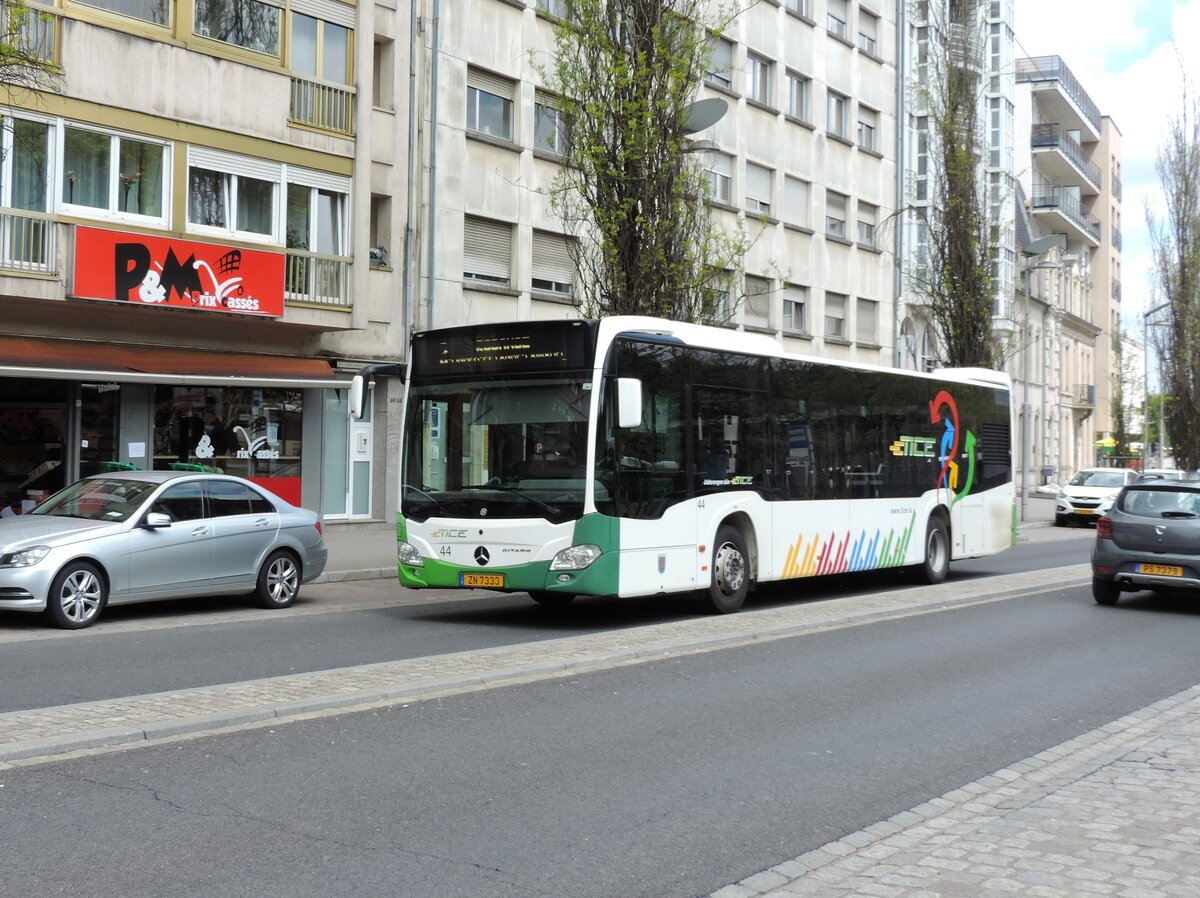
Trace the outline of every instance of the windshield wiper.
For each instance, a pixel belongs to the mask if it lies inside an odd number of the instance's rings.
[[[410,493],[414,493],[422,499],[430,503],[430,507],[423,507],[418,510],[422,512],[427,511],[431,512],[445,510],[452,503],[437,499],[423,490],[410,485],[406,485],[405,490]]]
[[[494,490],[512,493],[534,505],[546,513],[556,516],[561,515],[561,509],[542,501],[515,488],[498,484],[492,485],[484,484],[482,485],[470,485],[461,487],[462,490]]]

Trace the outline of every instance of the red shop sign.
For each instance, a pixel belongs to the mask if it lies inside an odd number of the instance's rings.
[[[285,254],[76,226],[73,281],[73,293],[76,297],[274,317],[284,315]]]

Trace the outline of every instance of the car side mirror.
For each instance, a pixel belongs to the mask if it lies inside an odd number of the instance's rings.
[[[161,512],[149,512],[146,516],[143,526],[150,529],[154,529],[170,527],[172,522],[169,515]]]

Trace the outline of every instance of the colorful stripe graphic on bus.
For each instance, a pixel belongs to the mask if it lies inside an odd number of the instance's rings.
[[[806,545],[806,538],[802,535],[789,548],[781,573],[783,579],[847,572],[863,571],[901,566],[906,555],[916,519],[914,511],[906,527],[892,528],[885,538],[877,528],[872,535],[869,531],[861,531],[851,546],[851,535],[847,532],[839,541],[833,533],[823,542],[820,535],[811,538]]]

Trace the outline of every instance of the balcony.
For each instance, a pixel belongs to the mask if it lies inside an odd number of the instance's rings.
[[[1122,249],[1122,236],[1120,228],[1115,225],[1111,225],[1111,243],[1114,248],[1119,251]]]
[[[1044,112],[1048,113],[1048,117],[1064,125],[1070,130],[1086,131],[1094,141],[1100,138],[1101,118],[1098,108],[1059,56],[1043,56],[1017,60],[1016,67],[1017,82],[1030,84]]]
[[[1087,195],[1094,195],[1100,192],[1102,183],[1100,167],[1088,159],[1080,144],[1072,138],[1059,123],[1042,123],[1032,126],[1031,146],[1036,163],[1046,176],[1061,185],[1077,186]]]
[[[0,272],[9,273],[52,276],[56,274],[56,220],[54,216],[38,212],[11,210],[0,211]]]
[[[289,305],[309,305],[350,310],[352,306],[350,295],[350,257],[318,253],[295,249],[287,249],[285,284],[285,303]]]
[[[1111,178],[1111,190],[1113,197],[1121,202],[1123,190],[1121,178],[1117,174],[1113,174]]]
[[[1070,397],[1071,405],[1076,408],[1095,408],[1095,385],[1089,384],[1075,384],[1071,392]]]
[[[950,23],[946,43],[949,58],[953,64],[978,74],[982,73],[984,57],[981,30],[976,25]]]
[[[0,23],[7,51],[26,54],[30,57],[52,65],[59,64],[59,17],[49,10],[36,5],[30,6],[20,18],[12,14],[7,2],[0,11]]]
[[[1087,242],[1090,246],[1097,247],[1101,241],[1101,226],[1099,220],[1082,209],[1080,201],[1074,194],[1048,185],[1036,188],[1031,201],[1031,210],[1034,215],[1044,216],[1047,228],[1052,233],[1067,233],[1069,237]]]
[[[355,94],[353,89],[345,85],[339,85],[293,76],[291,82],[290,121],[306,125],[350,136],[354,135],[354,120]]]
[[[1120,302],[1122,298],[1122,293],[1121,282],[1115,278],[1111,278],[1111,297],[1118,302]]]

